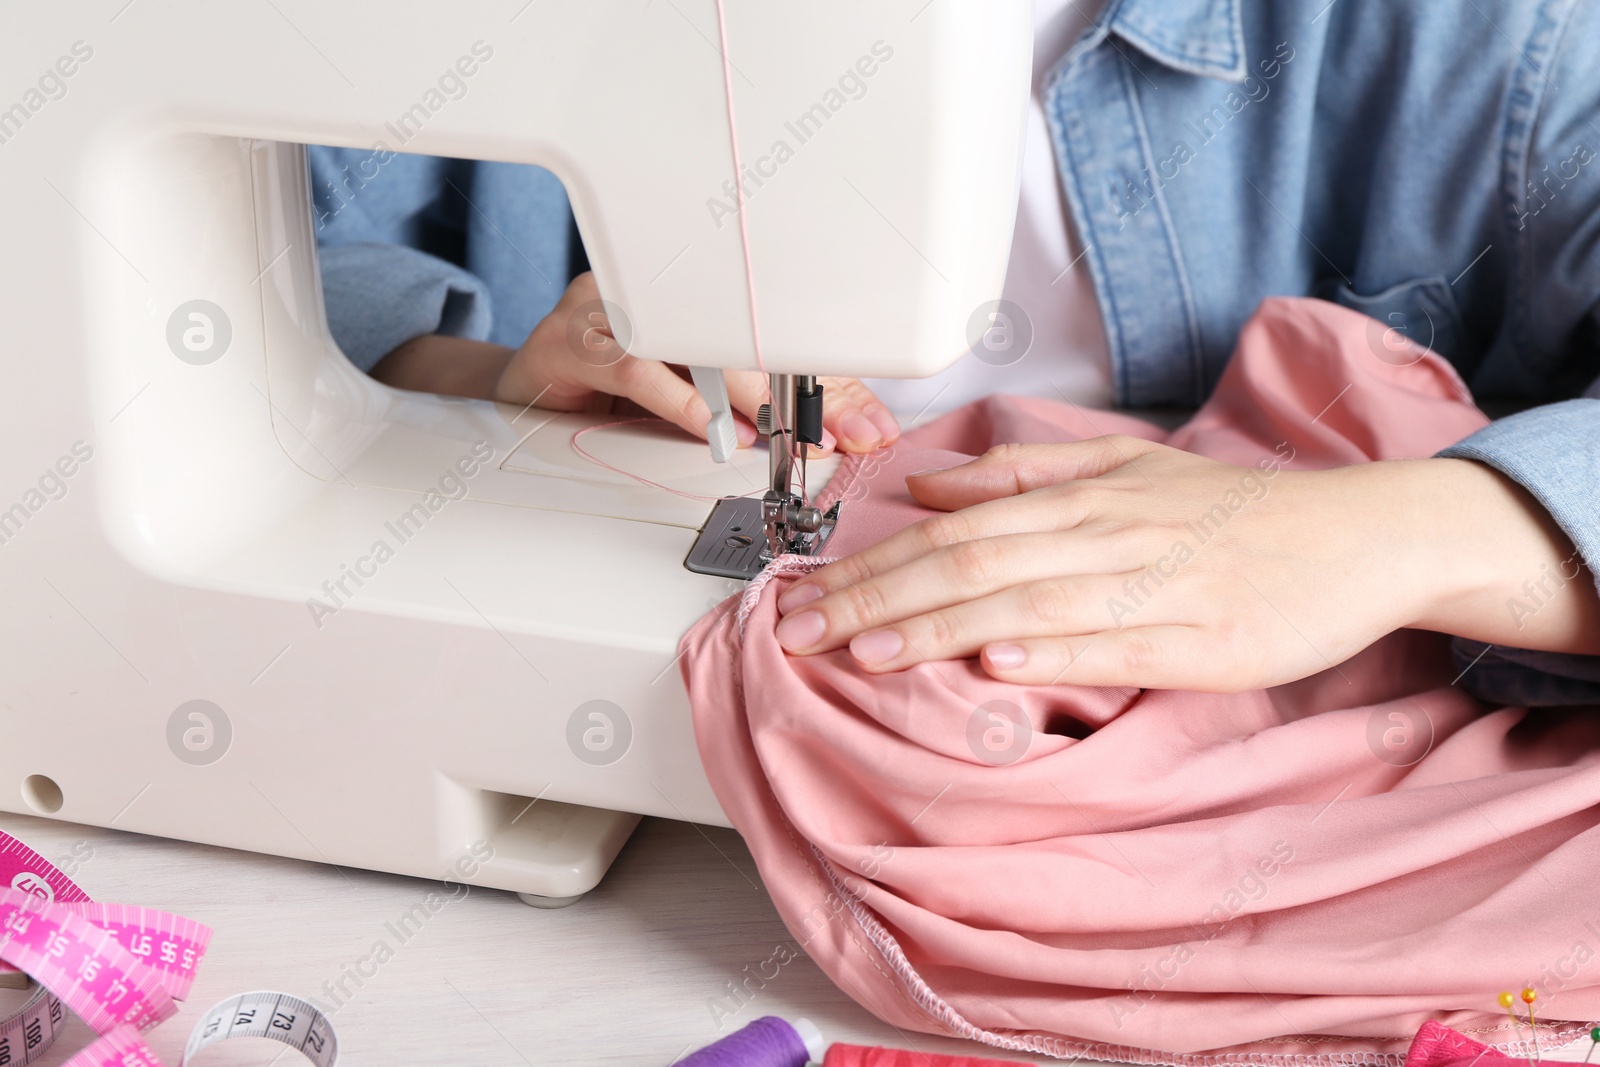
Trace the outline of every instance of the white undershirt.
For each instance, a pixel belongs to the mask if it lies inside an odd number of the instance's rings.
[[[921,413],[921,421],[996,392],[1049,397],[1102,408],[1111,406],[1109,354],[1091,280],[1064,198],[1046,122],[1041,90],[1044,77],[1098,13],[1098,0],[1035,0],[1033,85],[1023,157],[1019,207],[1002,298],[1021,308],[1032,324],[1032,343],[1023,357],[1003,366],[1014,354],[1001,349],[986,362],[970,352],[941,374],[922,380],[868,379],[868,385],[906,421]],[[995,334],[995,344],[1004,345],[1004,334]]]

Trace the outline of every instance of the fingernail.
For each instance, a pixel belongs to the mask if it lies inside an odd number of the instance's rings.
[[[951,468],[931,468],[911,473],[908,477],[923,477],[941,473]]]
[[[900,432],[899,424],[891,412],[880,405],[870,405],[864,409],[865,414],[881,433],[884,440],[889,440],[898,436]]]
[[[781,646],[791,651],[807,648],[820,642],[826,630],[826,620],[820,612],[804,612],[796,615],[787,616],[778,623],[775,634]]]
[[[851,447],[863,449],[872,448],[882,441],[882,437],[876,425],[868,418],[859,412],[850,412],[841,420],[840,429],[843,438]]]
[[[858,661],[870,665],[886,662],[899,655],[904,647],[904,640],[898,632],[892,629],[886,629],[858,635],[850,643],[850,651]]]
[[[990,665],[1002,670],[1014,670],[1020,668],[1025,664],[1027,656],[1024,648],[1014,644],[990,644],[984,650],[984,656]]]
[[[756,428],[740,420],[735,420],[736,434],[740,447],[752,447],[758,437]]]
[[[825,592],[815,584],[799,584],[791,587],[783,592],[779,597],[777,603],[778,610],[784,614],[822,597]]]

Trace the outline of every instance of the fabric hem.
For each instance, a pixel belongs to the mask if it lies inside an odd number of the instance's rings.
[[[1223,1054],[1175,1054],[1152,1049],[1073,1040],[1039,1032],[1016,1034],[983,1029],[962,1016],[919,975],[894,938],[854,891],[845,885],[834,866],[813,843],[808,842],[818,863],[864,933],[910,997],[931,1018],[955,1036],[1005,1050],[1044,1055],[1056,1059],[1088,1059],[1161,1067],[1380,1067],[1404,1067],[1406,1053],[1357,1052],[1304,1055],[1263,1053]],[[1580,1027],[1556,1031],[1537,1039],[1536,1048],[1541,1052],[1565,1047],[1587,1034],[1591,1023]],[[1508,1055],[1520,1055],[1524,1042],[1513,1044],[1497,1044],[1489,1046]]]

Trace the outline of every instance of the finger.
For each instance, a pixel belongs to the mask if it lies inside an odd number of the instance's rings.
[[[820,445],[807,445],[808,451],[807,455],[809,459],[820,459],[833,455],[838,447],[838,441],[832,433],[824,427],[822,435],[822,441]]]
[[[1105,630],[1089,634],[992,642],[984,647],[979,660],[987,673],[1000,680],[1031,685],[1063,684],[1227,692],[1252,687],[1226,675],[1233,663],[1219,648],[1216,637],[1200,627],[1181,625],[1157,625]]]
[[[586,365],[580,373],[586,384],[599,391],[628,399],[656,415],[703,439],[710,416],[710,409],[693,385],[677,375],[666,364],[624,355],[614,363],[601,367]]]
[[[972,654],[984,642],[1003,638],[1071,632],[1060,628],[1072,616],[1061,608],[1061,597],[1081,598],[1082,581],[1093,575],[1105,589],[1092,629],[1116,622],[1105,614],[1127,574],[1142,561],[1117,558],[1130,553],[1126,541],[1058,533],[1032,533],[970,540],[942,548],[895,569],[818,598],[816,585],[790,587],[780,598],[779,642],[789,651],[804,654],[835,649],[889,625],[903,631],[909,626],[930,634],[928,642],[911,642],[935,658]],[[989,615],[996,608],[1010,609],[1021,622],[1037,617],[1039,629],[1004,624],[1004,616]],[[897,650],[889,670],[912,663],[912,649]],[[979,617],[991,619],[986,628],[973,629],[967,625]],[[975,615],[962,613],[966,607],[983,600]],[[1070,589],[1059,589],[1050,583],[1068,581]],[[883,647],[884,638],[872,647]]]
[[[901,431],[897,420],[874,394],[856,378],[824,377],[818,380],[824,386],[824,425],[838,437],[842,451],[858,453],[870,452],[897,441]]]
[[[951,545],[981,538],[1069,529],[1079,524],[1095,505],[1095,494],[1087,485],[1075,484],[1013,498],[1000,499],[923,520],[858,553],[828,565],[794,583],[779,599],[780,612],[818,596],[816,588],[826,595],[860,584]]]
[[[725,371],[724,375],[731,405],[735,411],[743,415],[753,425],[757,420],[760,407],[770,399],[767,375],[752,371]]]
[[[760,374],[748,374],[743,371],[723,371],[723,384],[728,392],[728,407],[733,413],[733,433],[740,448],[750,448],[760,436],[755,430],[755,412],[760,405],[751,406],[742,403],[741,386],[747,390],[747,383],[739,381],[740,377],[760,379]],[[673,370],[688,374],[688,368],[679,368],[675,365]]]
[[[1079,442],[1043,444],[1011,444],[996,446],[978,458],[956,467],[912,475],[906,483],[913,497],[924,505],[945,510],[954,510],[982,502],[1068,481],[1094,478],[1165,447],[1142,439],[1120,435],[1110,435]]]
[[[869,629],[851,638],[847,647],[861,668],[876,673],[900,670],[920,663],[974,656],[987,645],[1029,639],[1093,633],[1110,626],[1108,609],[1124,576],[1109,573],[1049,578],[1015,585],[997,592],[897,621],[891,626]],[[782,621],[801,620],[810,612],[801,612]]]
[[[599,293],[597,281],[591,271],[585,271],[574,277],[558,302],[557,309],[565,310],[578,305],[599,299]]]

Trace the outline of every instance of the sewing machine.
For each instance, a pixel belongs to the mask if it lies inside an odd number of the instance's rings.
[[[564,180],[612,324],[633,354],[696,367],[695,381],[714,400],[722,368],[755,368],[754,324],[777,396],[763,428],[775,446],[714,458],[705,443],[646,424],[589,433],[584,446],[607,463],[692,495],[757,497],[766,550],[813,550],[831,520],[809,504],[829,466],[794,462],[814,422],[813,375],[925,377],[964,354],[973,312],[1000,294],[1012,227],[1029,76],[1030,4],[822,0],[796,6],[728,0],[725,51],[715,0],[511,0],[496,4],[108,2],[31,8],[0,35],[0,68],[13,73],[0,104],[0,188],[4,193],[0,369],[0,809],[317,861],[515,890],[531,903],[565,903],[595,886],[642,814],[727,824],[700,767],[676,658],[679,636],[741,583],[684,567],[713,505],[651,487],[578,456],[571,437],[598,418],[395,391],[356,371],[332,342],[324,318],[304,143],[393,151],[543,164]],[[725,209],[735,179],[730,128],[736,128],[748,180],[742,219]]]

